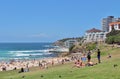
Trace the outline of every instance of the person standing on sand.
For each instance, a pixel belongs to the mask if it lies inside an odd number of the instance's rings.
[[[100,49],[98,49],[97,53],[98,63],[101,63],[100,56],[100,52],[101,54]]]
[[[53,59],[51,63],[53,67],[54,64],[54,60]]]
[[[90,63],[91,58],[91,54],[90,49],[87,54],[88,63],[89,61]]]

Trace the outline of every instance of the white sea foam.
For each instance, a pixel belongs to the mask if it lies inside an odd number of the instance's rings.
[[[35,56],[44,55],[48,55],[53,53],[42,53],[30,54],[21,53],[17,53],[13,55],[16,56]]]
[[[29,54],[19,53],[17,53],[12,56],[29,56]]]
[[[18,60],[19,59],[24,59],[22,58],[9,58],[12,59]]]
[[[31,56],[44,55],[48,55],[53,53],[49,53],[49,50],[26,50],[24,51],[9,51],[9,55],[10,54],[13,56],[18,56],[16,57],[23,56]],[[38,53],[35,53],[36,52]]]
[[[36,52],[40,52],[45,53],[49,52],[49,49],[45,49],[47,50],[27,50],[15,51],[8,51],[12,54],[17,53],[25,53]]]

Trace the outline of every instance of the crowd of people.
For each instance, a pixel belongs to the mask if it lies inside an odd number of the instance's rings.
[[[88,66],[92,66],[98,64],[91,61],[91,51],[89,49],[87,53],[83,53],[81,57],[79,58],[75,57],[73,58],[77,58],[75,60],[74,66],[72,67],[79,67],[77,68]],[[98,63],[101,63],[101,52],[99,48],[97,51],[97,55]],[[110,54],[109,57],[111,57]]]
[[[1,62],[0,65],[0,71],[14,70],[19,69],[20,69],[19,73],[24,72],[29,72],[29,68],[31,67],[35,67],[37,66],[41,69],[48,69],[49,64],[50,65],[53,66],[57,64],[63,64],[67,62],[74,62],[74,66],[72,67],[77,67],[79,68],[87,66],[92,66],[97,64],[97,63],[93,63],[91,60],[91,52],[89,49],[87,53],[83,53],[79,52],[82,54],[80,54],[81,56],[76,55],[78,56],[67,57],[63,57],[49,58],[38,60],[33,59],[35,60],[28,60],[16,61],[12,61],[8,63],[4,62]],[[97,51],[97,55],[98,63],[102,63],[101,62],[101,52],[99,48]],[[109,53],[109,58],[111,57]]]
[[[63,63],[68,62],[71,60],[67,57],[57,57],[55,58],[49,58],[37,60],[33,59],[35,60],[20,60],[16,61],[2,62],[0,64],[0,71],[14,70],[19,69],[20,69],[19,73],[22,72],[28,72],[30,67],[37,67],[37,66],[41,68],[39,69],[47,69],[49,64],[50,65],[52,66],[56,64],[65,64]]]

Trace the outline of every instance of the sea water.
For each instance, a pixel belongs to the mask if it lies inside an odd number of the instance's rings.
[[[13,60],[18,60],[22,59],[20,60],[25,59],[38,59],[50,57],[54,57],[57,56],[55,53],[49,52],[49,49],[51,49],[55,47],[51,44],[53,43],[0,43],[0,61],[5,61],[12,60],[15,59]]]

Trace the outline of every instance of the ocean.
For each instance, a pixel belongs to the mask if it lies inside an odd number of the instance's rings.
[[[57,55],[57,54],[50,52],[49,53],[49,49],[51,49],[55,47],[51,44],[53,43],[0,43],[0,61],[5,61],[14,60],[12,59],[17,60],[32,59],[38,59],[50,57],[56,57]]]

